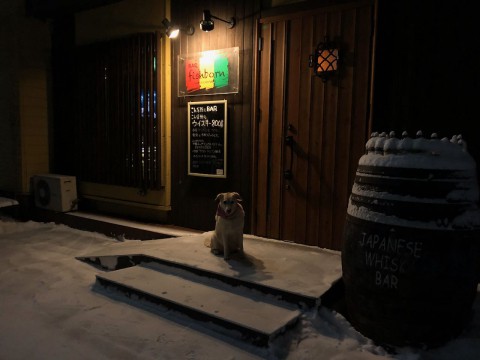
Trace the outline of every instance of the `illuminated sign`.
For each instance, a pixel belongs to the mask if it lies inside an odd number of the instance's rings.
[[[178,96],[209,95],[217,94],[238,93],[239,47],[225,49],[208,51],[186,55],[178,55]]]

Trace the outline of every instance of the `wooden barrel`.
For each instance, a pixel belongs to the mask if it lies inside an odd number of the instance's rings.
[[[374,134],[367,144],[367,153],[360,159],[348,207],[342,256],[343,278],[345,285],[348,318],[358,330],[378,343],[396,345],[417,345],[436,346],[459,334],[470,317],[479,279],[480,267],[480,217],[478,207],[478,189],[475,162],[465,149],[464,143],[455,136],[452,140],[444,139],[407,138],[401,139],[390,136]]]

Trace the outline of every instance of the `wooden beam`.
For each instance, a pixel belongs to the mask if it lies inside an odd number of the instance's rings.
[[[123,0],[84,0],[80,1],[74,0],[26,0],[26,9],[27,15],[42,19],[53,18],[96,8],[108,5],[122,1]]]

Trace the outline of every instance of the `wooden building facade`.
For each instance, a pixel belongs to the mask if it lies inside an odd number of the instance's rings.
[[[182,38],[174,45],[173,56],[236,46],[240,47],[241,58],[240,85],[238,94],[212,95],[200,97],[175,97],[177,90],[173,82],[172,121],[172,206],[174,223],[207,230],[214,228],[215,193],[226,191],[238,191],[243,197],[247,218],[246,231],[261,236],[340,250],[346,208],[357,162],[363,151],[369,125],[369,110],[373,40],[374,3],[369,1],[322,5],[318,3],[315,8],[294,7],[259,12],[250,0],[218,4],[209,10],[223,18],[235,17],[240,20],[232,30],[219,23],[214,31]],[[228,153],[228,179],[213,179],[192,177],[187,175],[187,101],[227,99],[229,104]],[[326,82],[317,77],[309,66],[309,57],[327,36],[338,44],[340,62],[338,74]],[[189,14],[201,13],[204,6],[192,1]],[[180,18],[184,7],[174,5],[172,18]],[[187,23],[196,21],[194,17],[187,16]],[[178,71],[174,60],[173,73]]]
[[[235,191],[241,193],[246,214],[245,233],[333,249],[341,249],[346,206],[358,162],[371,129],[381,131],[439,132],[440,137],[463,133],[473,157],[479,159],[480,147],[472,136],[479,131],[474,118],[478,85],[474,12],[465,1],[453,6],[446,1],[333,0],[311,1],[254,0],[204,1],[161,1],[109,0],[47,2],[18,0],[10,9],[8,24],[17,38],[1,37],[2,46],[18,56],[1,56],[9,86],[20,92],[5,91],[0,104],[5,115],[0,136],[5,159],[0,166],[0,193],[21,198],[31,196],[30,177],[36,173],[55,173],[77,176],[81,208],[206,230],[214,229],[215,197],[218,192]],[[214,100],[227,102],[226,177],[202,177],[189,175],[188,103]],[[205,51],[238,48],[238,75],[235,92],[211,94],[182,94],[179,59]],[[338,73],[324,83],[309,66],[309,57],[326,38],[336,43],[339,56]],[[205,9],[221,19],[236,18],[233,29],[218,20],[213,31],[201,32],[199,24]],[[195,31],[172,40],[166,38],[163,17],[184,28],[193,26]],[[35,51],[42,54],[42,61],[31,61],[29,41],[35,43]]]

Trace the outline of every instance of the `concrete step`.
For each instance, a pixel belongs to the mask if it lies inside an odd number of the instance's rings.
[[[156,265],[139,265],[98,275],[96,280],[105,287],[113,287],[120,290],[130,296],[135,295],[140,299],[157,304],[161,304],[178,311],[184,313],[193,318],[220,326],[223,334],[241,334],[241,338],[260,346],[267,346],[270,341],[296,322],[301,313],[298,309],[246,288],[233,287],[221,282],[168,266],[155,264]]]
[[[146,240],[168,238],[173,236],[161,230],[165,229],[158,226],[143,226],[139,223],[131,221],[116,219],[104,216],[89,214],[77,211],[63,213],[39,208],[34,208],[32,218],[34,221],[47,222],[53,222],[71,227],[76,229],[101,233],[109,237],[142,240]]]
[[[244,236],[245,257],[233,257],[228,261],[211,253],[209,248],[205,247],[204,241],[208,234],[148,241],[133,241],[117,242],[105,247],[96,249],[77,257],[77,259],[98,265],[109,270],[115,270],[140,264],[162,264],[192,272],[198,275],[215,278],[231,285],[248,287],[291,303],[297,306],[315,307],[327,303],[332,296],[336,297],[336,290],[341,278],[341,260],[339,254],[321,249],[276,241],[266,240]]]
[[[173,268],[186,271],[198,276],[218,280],[228,285],[235,287],[242,286],[249,289],[273,296],[280,300],[296,305],[300,304],[307,307],[314,307],[320,303],[319,298],[296,292],[292,292],[287,289],[269,286],[253,281],[248,281],[238,277],[226,275],[222,273],[191,266],[181,263],[153,256],[142,254],[130,254],[128,255],[117,255],[95,256],[91,255],[86,257],[82,256],[77,257],[78,260],[88,262],[112,270],[116,270],[123,269],[137,265],[141,265],[160,266],[164,265]]]

